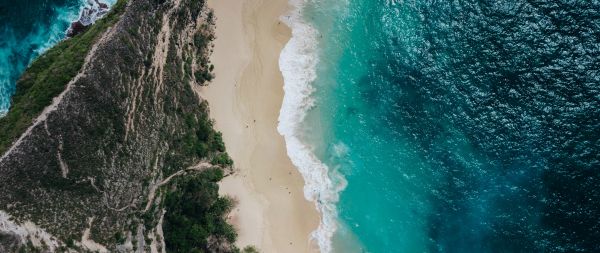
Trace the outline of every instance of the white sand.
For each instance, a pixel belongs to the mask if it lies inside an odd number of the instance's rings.
[[[231,220],[239,230],[238,246],[242,247],[248,245],[255,245],[264,253],[275,252],[287,253],[300,252],[317,252],[317,247],[310,240],[310,233],[318,227],[319,216],[313,204],[305,200],[302,189],[305,183],[287,155],[283,138],[277,132],[277,121],[283,97],[283,80],[278,65],[279,54],[291,35],[288,27],[278,20],[287,10],[288,5],[286,0],[209,0],[209,6],[214,9],[217,19],[215,50],[211,60],[215,67],[216,79],[207,87],[197,89],[201,96],[209,101],[212,118],[216,120],[216,129],[222,132],[227,149],[234,161],[238,173],[223,180],[220,191],[237,199],[239,203],[231,216]]]

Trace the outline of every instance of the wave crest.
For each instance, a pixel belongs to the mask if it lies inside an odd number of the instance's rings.
[[[318,31],[308,24],[302,18],[303,0],[289,0],[294,10],[280,19],[292,29],[292,37],[282,51],[279,61],[279,66],[284,78],[284,97],[279,119],[278,131],[285,138],[288,155],[305,180],[304,195],[307,200],[314,202],[322,217],[318,228],[311,235],[311,239],[317,242],[321,252],[328,253],[332,249],[331,240],[337,228],[337,215],[336,204],[339,199],[339,193],[346,185],[345,179],[338,173],[330,169],[316,157],[311,148],[300,140],[301,126],[308,112],[314,105],[314,99],[310,96],[316,91],[312,84],[316,78],[316,67],[318,63],[318,56],[317,45]]]

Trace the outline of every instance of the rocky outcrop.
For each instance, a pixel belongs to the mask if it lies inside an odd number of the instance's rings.
[[[158,225],[163,213],[160,202],[168,185],[160,185],[168,176],[197,164],[203,164],[220,151],[207,141],[215,134],[208,117],[208,106],[193,93],[192,86],[204,84],[208,72],[208,56],[211,50],[213,15],[204,5],[204,0],[129,0],[125,10],[117,23],[106,31],[87,54],[86,61],[80,73],[65,86],[65,90],[37,117],[29,128],[2,156],[0,163],[0,208],[13,226],[0,226],[0,249],[32,246],[32,238],[37,238],[36,233],[21,229],[29,225],[47,233],[55,245],[42,242],[34,246],[50,251],[84,251],[115,252],[149,251],[151,246],[159,250],[164,248],[164,239],[155,237],[162,233]]]
[[[87,28],[93,24],[96,20],[104,16],[109,10],[109,6],[105,3],[98,0],[88,0],[88,4],[83,9],[80,14],[79,18],[75,21],[72,22],[67,32],[67,37],[72,37],[83,32]]]

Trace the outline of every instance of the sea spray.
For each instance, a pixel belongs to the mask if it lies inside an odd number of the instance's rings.
[[[346,185],[344,178],[338,173],[329,169],[326,165],[319,160],[310,147],[301,140],[301,126],[306,114],[315,104],[310,95],[315,91],[312,84],[316,77],[316,66],[318,62],[317,42],[318,32],[303,20],[302,16],[303,0],[290,0],[293,10],[287,15],[280,18],[292,29],[292,37],[282,51],[279,62],[284,80],[284,97],[279,119],[278,132],[285,137],[288,154],[292,162],[301,173],[305,181],[304,194],[307,199],[315,203],[318,210],[322,216],[319,227],[311,234],[312,240],[316,240],[321,251],[325,253],[332,252],[331,240],[336,230],[337,224],[337,213],[335,204],[339,201],[339,193]]]
[[[36,25],[33,30],[24,37],[19,36],[14,27],[4,27],[1,32],[2,36],[0,43],[0,116],[6,113],[10,105],[10,98],[15,90],[15,83],[18,77],[25,68],[37,57],[64,38],[66,29],[69,23],[78,18],[78,11],[72,8],[66,7],[59,7],[54,9],[55,15],[51,24]]]
[[[10,98],[15,91],[15,85],[18,78],[30,63],[36,58],[65,38],[69,27],[71,23],[82,18],[82,14],[85,9],[98,9],[101,2],[111,7],[117,0],[78,0],[76,1],[55,1],[42,9],[32,10],[29,17],[25,17],[22,15],[18,17],[10,17],[8,12],[5,17],[11,20],[4,23],[0,28],[0,117],[4,116],[10,107]],[[84,20],[92,23],[102,15],[95,15]],[[0,0],[0,8],[3,3],[4,0]],[[15,3],[8,3],[12,6]]]
[[[80,14],[78,19],[72,22],[66,33],[67,33],[67,37],[72,37],[86,30],[90,26],[105,15],[109,10],[110,5],[99,0],[88,0],[86,6],[81,9]]]

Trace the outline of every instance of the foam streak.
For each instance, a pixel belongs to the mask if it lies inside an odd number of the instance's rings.
[[[300,136],[302,123],[309,109],[315,104],[311,95],[315,90],[312,84],[316,78],[316,67],[318,62],[317,47],[317,41],[318,31],[302,20],[301,11],[304,4],[303,0],[291,0],[290,4],[295,8],[291,13],[280,18],[292,29],[292,37],[282,51],[279,61],[279,65],[284,78],[284,97],[279,119],[278,132],[285,137],[288,155],[305,180],[304,195],[310,201],[314,202],[322,217],[319,227],[311,234],[312,240],[316,240],[321,251],[325,253],[331,252],[331,239],[337,228],[337,213],[335,204],[339,201],[339,193],[345,186],[343,178],[330,169],[318,159],[309,146],[302,142]]]

